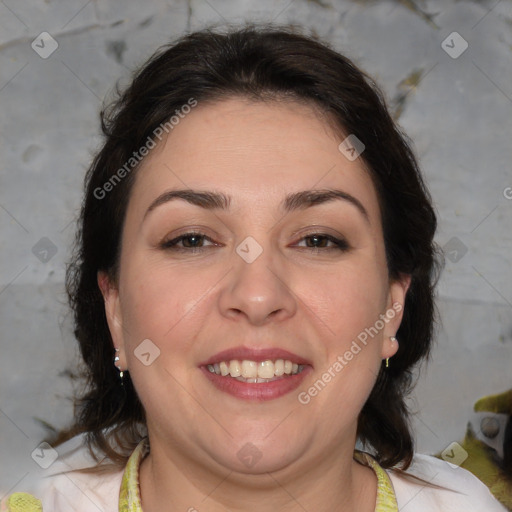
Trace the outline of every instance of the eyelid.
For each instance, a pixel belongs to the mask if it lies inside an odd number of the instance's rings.
[[[348,242],[345,236],[340,232],[332,228],[326,226],[318,225],[315,225],[293,231],[290,236],[295,239],[295,238],[300,237],[300,239],[315,235],[335,238],[340,241]]]

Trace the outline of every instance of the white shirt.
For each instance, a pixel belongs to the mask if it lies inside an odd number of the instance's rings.
[[[32,473],[10,492],[27,492],[41,500],[44,512],[118,512],[119,502],[119,494],[124,468],[108,474],[71,472],[68,470],[93,466],[94,462],[83,442],[83,436],[78,436],[56,448],[59,455],[56,461],[48,468]],[[506,508],[497,501],[481,481],[468,471],[431,456],[415,453],[412,464],[404,474],[394,470],[386,470],[394,489],[399,511],[410,512],[507,512]],[[439,489],[417,479],[417,478],[444,488]]]

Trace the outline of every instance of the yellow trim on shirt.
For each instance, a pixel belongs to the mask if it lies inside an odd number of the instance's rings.
[[[360,462],[372,468],[376,473],[378,481],[378,486],[375,512],[398,512],[398,507],[394,490],[390,479],[387,473],[370,454],[357,450],[354,452],[354,458]]]
[[[9,512],[43,512],[42,506],[40,500],[39,500],[30,494],[22,492],[17,492],[11,494],[8,498],[6,504],[6,509],[2,506],[1,510],[6,510]]]
[[[147,438],[144,438],[138,445],[128,460],[122,479],[119,500],[119,512],[142,512],[140,495],[139,478],[139,467],[142,460],[149,450],[147,442]]]

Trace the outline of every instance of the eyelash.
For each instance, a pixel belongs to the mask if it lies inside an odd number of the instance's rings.
[[[203,233],[197,232],[188,232],[171,240],[162,242],[160,246],[161,249],[179,252],[194,253],[199,253],[213,246],[201,247],[190,247],[192,248],[179,247],[177,244],[185,239],[195,237],[207,240],[213,243],[213,240]],[[300,241],[313,237],[325,239],[335,244],[335,247],[305,247],[313,252],[326,251],[336,251],[345,252],[350,249],[348,242],[343,239],[339,239],[329,234],[313,232],[303,236]]]

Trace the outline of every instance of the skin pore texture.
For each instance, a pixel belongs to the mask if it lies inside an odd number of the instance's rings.
[[[396,303],[403,305],[410,279],[389,282],[378,200],[372,181],[360,158],[350,162],[337,148],[343,139],[313,107],[290,101],[255,101],[235,98],[198,105],[143,162],[131,193],[123,230],[118,282],[112,282],[102,273],[97,274],[115,347],[119,347],[120,367],[129,372],[146,412],[151,451],[141,464],[140,487],[144,512],[176,510],[241,511],[374,511],[378,480],[372,470],[353,460],[358,416],[374,384],[383,359],[394,356],[398,345],[389,341],[399,328],[402,312],[398,312],[306,405],[298,401],[299,392],[307,391],[349,348],[360,332],[371,326]],[[272,400],[248,400],[220,391],[206,376],[200,364],[219,352],[243,345],[253,349],[281,347],[312,363],[310,370],[297,389]],[[163,191],[189,189],[222,193],[231,197],[229,209],[206,209],[179,198],[148,208]],[[296,191],[338,189],[360,201],[368,217],[350,200],[336,199],[286,212],[281,202]],[[159,348],[161,354],[146,367],[133,351],[147,338]],[[235,249],[250,235],[260,246],[263,252],[249,264]],[[239,454],[251,449],[260,457],[250,468]],[[165,248],[162,244],[192,231],[197,235]],[[325,235],[344,241],[340,248]]]

